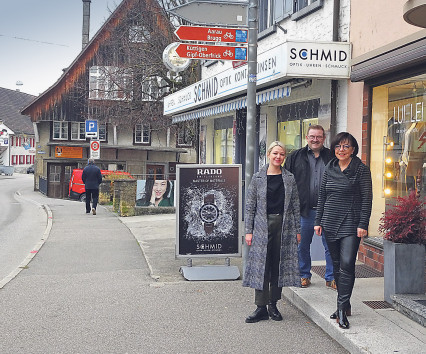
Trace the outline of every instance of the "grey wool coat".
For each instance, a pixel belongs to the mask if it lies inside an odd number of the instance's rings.
[[[267,253],[268,233],[267,210],[267,169],[269,165],[265,165],[259,172],[254,175],[250,184],[246,198],[245,221],[245,232],[253,235],[243,279],[243,286],[253,288],[259,290],[263,289],[265,266]],[[299,199],[296,182],[293,175],[282,167],[282,175],[285,191],[283,219],[281,238],[281,246],[278,285],[279,287],[290,286],[300,286],[300,276],[298,258],[298,247],[296,235],[300,233],[300,212]]]

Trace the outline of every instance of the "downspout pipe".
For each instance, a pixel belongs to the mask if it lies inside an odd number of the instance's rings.
[[[337,133],[337,108],[338,86],[338,80],[331,80],[331,110],[330,133],[330,138],[334,137]],[[333,6],[333,10],[332,41],[337,42],[339,41],[339,37],[338,33],[339,31],[340,17],[340,0],[334,0]]]

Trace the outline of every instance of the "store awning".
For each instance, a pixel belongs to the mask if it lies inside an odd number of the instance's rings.
[[[185,113],[173,116],[173,123],[197,119],[220,114],[229,112],[244,108],[247,106],[247,96],[232,100],[219,104],[200,109]],[[276,87],[261,91],[256,94],[256,104],[262,104],[266,102],[274,100],[285,97],[289,97],[291,92],[291,85],[288,83]]]

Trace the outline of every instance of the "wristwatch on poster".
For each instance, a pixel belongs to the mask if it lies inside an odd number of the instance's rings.
[[[213,231],[214,226],[214,222],[218,219],[219,214],[219,210],[217,206],[215,204],[215,198],[214,194],[208,194],[204,196],[204,203],[201,207],[199,213],[201,219],[204,225],[204,229],[206,233],[207,234],[211,234]]]

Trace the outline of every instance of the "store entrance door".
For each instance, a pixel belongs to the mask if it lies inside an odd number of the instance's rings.
[[[68,197],[69,182],[73,169],[77,168],[77,163],[55,164],[53,163],[48,165],[48,197],[55,198],[63,199]]]

